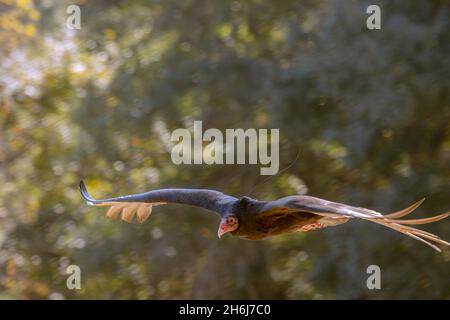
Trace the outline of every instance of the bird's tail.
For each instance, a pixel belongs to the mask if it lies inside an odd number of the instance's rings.
[[[441,249],[436,245],[438,244],[450,246],[450,243],[443,240],[431,233],[415,228],[408,226],[413,225],[429,224],[446,218],[450,216],[450,212],[427,218],[417,219],[398,219],[408,215],[421,205],[425,199],[422,199],[412,205],[400,211],[391,214],[380,216],[368,217],[362,218],[387,227],[402,233],[422,242],[430,246],[441,253]]]

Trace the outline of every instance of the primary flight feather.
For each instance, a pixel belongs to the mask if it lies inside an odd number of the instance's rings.
[[[450,246],[450,244],[431,233],[409,226],[432,223],[448,217],[450,212],[427,218],[406,220],[402,219],[416,209],[425,200],[422,199],[405,209],[388,215],[364,208],[351,206],[314,197],[302,195],[289,196],[273,201],[259,201],[246,196],[238,198],[224,194],[218,191],[205,189],[160,189],[138,194],[127,195],[113,198],[98,200],[90,196],[83,181],[80,181],[80,190],[82,197],[86,200],[88,205],[109,207],[106,216],[112,219],[121,219],[131,223],[136,216],[137,223],[142,223],[149,218],[153,206],[170,203],[183,204],[200,207],[219,214],[221,219],[218,231],[219,238],[226,233],[230,233],[235,236],[251,240],[257,240],[280,234],[307,231],[342,224],[353,218],[364,219],[384,226],[407,235],[428,245],[440,252],[439,245]]]

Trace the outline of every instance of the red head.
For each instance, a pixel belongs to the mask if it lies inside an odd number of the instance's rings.
[[[220,239],[225,233],[226,233],[234,231],[239,227],[239,222],[237,216],[233,214],[229,214],[221,219],[219,227],[217,234]]]

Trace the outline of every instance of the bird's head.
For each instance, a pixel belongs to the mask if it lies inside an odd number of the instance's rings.
[[[243,196],[235,201],[230,209],[230,213],[228,213],[221,219],[218,232],[218,236],[219,238],[226,233],[232,232],[238,229],[241,223],[242,227],[245,222],[245,217],[250,214],[250,215],[259,211],[261,206],[265,202],[260,202],[253,199],[247,196]]]
[[[236,231],[239,226],[239,222],[238,217],[234,214],[228,214],[223,217],[220,222],[219,228],[217,234],[220,239],[225,233]]]

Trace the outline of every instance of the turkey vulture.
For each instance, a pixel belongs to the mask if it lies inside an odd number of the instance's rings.
[[[431,233],[408,226],[432,223],[448,217],[450,212],[427,218],[406,220],[400,219],[415,210],[425,200],[422,199],[402,210],[388,215],[383,215],[378,212],[364,208],[351,206],[314,197],[302,195],[289,196],[273,201],[259,201],[246,196],[238,198],[224,194],[218,191],[205,189],[160,189],[138,194],[127,195],[113,198],[98,200],[91,197],[87,191],[85,184],[81,180],[80,189],[82,197],[86,200],[88,205],[110,207],[105,216],[113,219],[120,218],[130,223],[136,215],[137,223],[141,223],[150,217],[153,205],[172,203],[184,204],[203,208],[218,213],[221,218],[218,233],[219,238],[226,233],[242,238],[252,240],[264,239],[271,236],[288,233],[313,230],[345,223],[352,218],[368,220],[400,232],[425,243],[440,252],[439,244],[450,246],[450,244]]]

